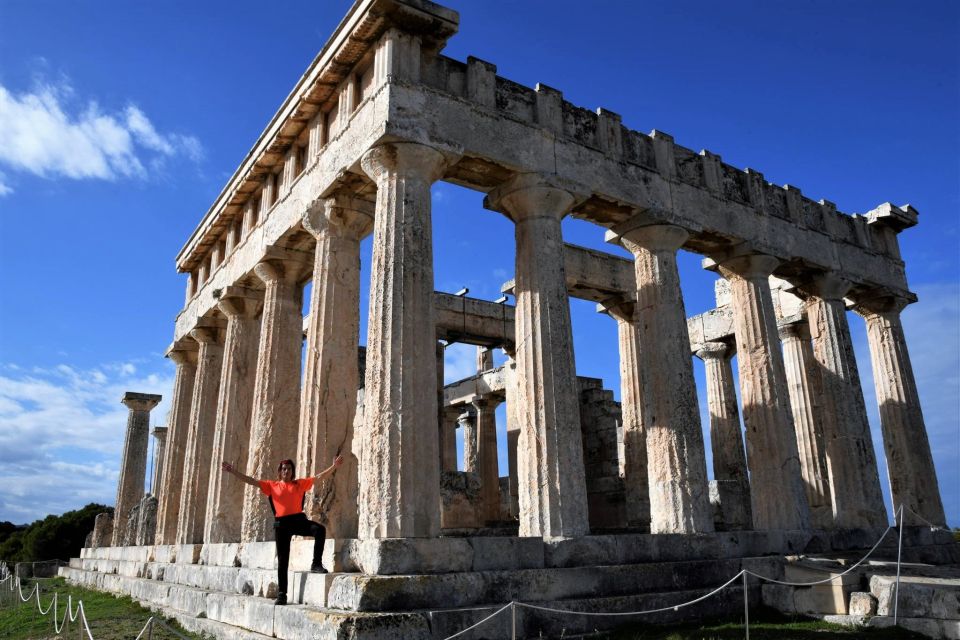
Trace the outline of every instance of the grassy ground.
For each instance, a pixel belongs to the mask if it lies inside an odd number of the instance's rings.
[[[41,606],[46,610],[52,600],[54,591],[58,594],[57,621],[62,622],[66,609],[67,595],[73,596],[74,610],[78,599],[82,600],[90,630],[95,640],[132,640],[142,630],[146,622],[153,614],[127,597],[116,597],[110,594],[84,589],[68,584],[61,578],[37,580],[41,586]],[[67,622],[59,637],[54,633],[53,610],[41,616],[35,598],[24,604],[15,591],[10,591],[6,582],[0,589],[0,638],[7,640],[44,640],[56,638],[81,638],[80,619],[75,622]],[[153,640],[178,640],[178,636],[156,623],[152,635]],[[196,639],[200,637],[186,632],[172,620],[164,620],[183,637]],[[24,596],[34,587],[32,581],[23,585]]]
[[[750,622],[750,640],[853,640],[857,638],[867,638],[871,640],[922,640],[926,637],[898,628],[884,629],[850,628],[806,618],[790,618],[768,609],[751,611]],[[731,621],[727,620],[708,623],[659,626],[636,624],[627,625],[608,636],[603,636],[603,640],[742,640],[745,636],[742,620]]]

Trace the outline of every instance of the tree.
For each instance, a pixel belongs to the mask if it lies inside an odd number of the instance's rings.
[[[50,515],[25,527],[3,527],[11,523],[0,523],[0,536],[6,531],[11,530],[4,538],[0,538],[0,558],[8,562],[23,562],[58,559],[66,561],[78,556],[87,535],[92,529],[97,514],[105,512],[112,513],[114,508],[92,503],[79,510],[67,512],[60,516]]]

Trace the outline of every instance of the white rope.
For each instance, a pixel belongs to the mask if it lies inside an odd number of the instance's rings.
[[[932,530],[945,531],[950,532],[950,530],[940,526],[932,523],[916,512],[910,508],[903,504],[900,505],[901,518],[902,520],[902,510],[905,509],[918,518],[924,523]]]
[[[144,626],[140,632],[136,637],[135,640],[139,640],[147,630],[152,624],[154,618],[152,615],[147,621]]]
[[[459,636],[483,624],[489,620],[495,617],[507,609],[513,606],[513,601],[499,609],[489,616],[470,626],[444,639],[445,640],[450,640]]]
[[[725,588],[740,577],[744,573],[743,569],[732,578],[720,586],[706,594],[693,600],[675,605],[656,609],[632,612],[582,612],[564,609],[558,609],[529,604],[520,602],[516,602],[517,606],[525,607],[531,609],[557,613],[569,613],[588,616],[626,616],[639,615],[662,612],[673,610],[676,611],[680,609],[697,603],[711,597]]]

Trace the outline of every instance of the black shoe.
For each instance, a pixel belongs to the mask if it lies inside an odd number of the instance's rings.
[[[276,605],[287,605],[287,597],[285,593],[278,593],[274,603]]]
[[[315,573],[324,574],[328,573],[321,563],[316,563],[311,566],[310,571],[311,573]]]

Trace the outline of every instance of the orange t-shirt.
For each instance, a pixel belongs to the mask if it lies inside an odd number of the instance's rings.
[[[290,482],[274,481],[260,481],[259,484],[261,492],[272,499],[276,517],[281,517],[303,512],[303,501],[305,492],[312,488],[314,484],[314,477],[307,477]]]

